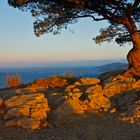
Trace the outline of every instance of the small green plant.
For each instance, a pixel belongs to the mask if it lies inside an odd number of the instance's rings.
[[[7,86],[8,88],[15,87],[19,86],[21,83],[21,77],[17,74],[15,75],[7,75],[5,79],[7,84]]]

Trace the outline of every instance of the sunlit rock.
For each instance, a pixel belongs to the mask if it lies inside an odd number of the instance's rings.
[[[29,106],[25,107],[15,107],[8,110],[4,116],[4,118],[2,119],[6,120],[10,120],[14,119],[18,117],[24,117],[22,116],[27,117],[31,116],[30,115],[30,111],[29,108],[30,110]]]
[[[17,96],[11,97],[11,98],[5,101],[5,111],[6,109],[3,119],[6,120],[11,120],[6,123],[6,126],[10,126],[15,125],[23,127],[21,128],[37,129],[41,124],[42,120],[47,120],[47,112],[49,111],[48,102],[46,98],[45,99],[44,94],[40,93],[34,93],[36,94],[32,94]],[[43,123],[45,123],[44,121]]]
[[[135,84],[134,82],[132,86],[133,88],[134,89],[140,89],[140,80],[136,81]]]
[[[32,84],[27,86],[27,88],[28,88],[34,91],[39,90],[47,89],[50,88],[54,88],[63,87],[67,85],[68,84],[67,80],[57,76],[55,76],[45,79],[41,79],[35,80]]]
[[[65,91],[68,92],[72,91],[76,86],[77,85],[70,85],[66,87]]]
[[[96,86],[91,86],[88,88],[87,88],[85,92],[89,94],[92,93],[102,93],[102,86],[98,85],[94,85]]]
[[[82,86],[82,83],[79,81],[78,81],[73,84],[77,86]]]
[[[80,81],[82,85],[94,85],[99,83],[101,81],[99,79],[95,78],[81,78]]]
[[[115,78],[110,82],[104,84],[103,89],[105,95],[109,98],[110,98],[116,94],[118,94],[122,92],[129,91],[133,89],[133,86],[131,86],[135,83],[135,79],[131,78],[127,78],[119,75],[120,76],[118,76]]]
[[[102,94],[94,93],[96,94],[92,94],[88,96],[89,102],[89,106],[94,110],[98,112],[99,111],[109,111],[109,110],[111,106],[110,100],[107,98]]]

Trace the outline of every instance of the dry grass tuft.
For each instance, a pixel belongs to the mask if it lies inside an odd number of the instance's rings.
[[[5,79],[7,84],[7,86],[8,88],[15,87],[19,86],[21,83],[21,77],[17,74],[15,75],[7,75]]]

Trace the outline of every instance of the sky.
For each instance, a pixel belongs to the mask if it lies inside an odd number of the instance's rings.
[[[34,35],[33,28],[33,23],[35,20],[30,13],[24,12],[9,6],[7,3],[7,0],[0,0],[0,68],[5,67],[14,67],[35,66],[46,65],[47,63],[67,61],[66,62],[73,61],[100,60],[110,60],[125,59],[127,54],[130,49],[131,45],[126,45],[121,47],[114,42],[110,43],[104,43],[99,46],[91,39],[99,34],[99,28],[107,26],[107,22],[93,22],[92,19],[82,19],[76,24],[69,26],[73,33],[68,30],[63,30],[60,35],[46,34],[38,38]]]

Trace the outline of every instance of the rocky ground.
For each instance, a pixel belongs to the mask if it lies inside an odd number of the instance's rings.
[[[43,79],[37,80],[33,83],[23,88],[9,89],[0,92],[0,140],[68,140],[139,140],[140,136],[140,81],[133,78],[128,78],[121,76],[112,75],[108,76],[102,75],[99,79],[95,78],[82,78],[77,80],[68,78],[52,77],[48,79]]]

